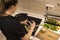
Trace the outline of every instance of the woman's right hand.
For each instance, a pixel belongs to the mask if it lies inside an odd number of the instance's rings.
[[[30,22],[29,20],[30,26],[31,28],[35,28],[36,24],[34,21]]]
[[[21,39],[24,40],[29,40],[29,39],[32,34],[32,33],[34,30],[36,23],[34,21],[30,22],[29,20],[29,24],[31,25],[29,25],[31,28],[27,34]]]

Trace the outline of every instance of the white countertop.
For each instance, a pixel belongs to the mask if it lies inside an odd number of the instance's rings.
[[[31,36],[30,39],[31,40],[42,40],[36,37]]]

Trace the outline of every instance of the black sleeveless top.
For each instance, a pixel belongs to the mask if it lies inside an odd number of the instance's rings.
[[[22,38],[27,32],[25,29],[24,25],[23,25],[19,23],[18,22],[14,17],[10,16],[1,16],[0,19],[0,28],[3,34],[6,36],[7,40],[21,40],[21,36]]]

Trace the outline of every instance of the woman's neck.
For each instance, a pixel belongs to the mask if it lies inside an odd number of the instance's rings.
[[[10,11],[6,11],[4,15],[3,13],[3,16],[7,16],[11,15],[11,12]]]
[[[3,14],[3,16],[9,16],[7,14]]]

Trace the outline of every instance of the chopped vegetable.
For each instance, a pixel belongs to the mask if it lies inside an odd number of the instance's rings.
[[[57,29],[57,27],[53,25],[45,23],[43,26],[54,31],[57,31],[56,27]]]

